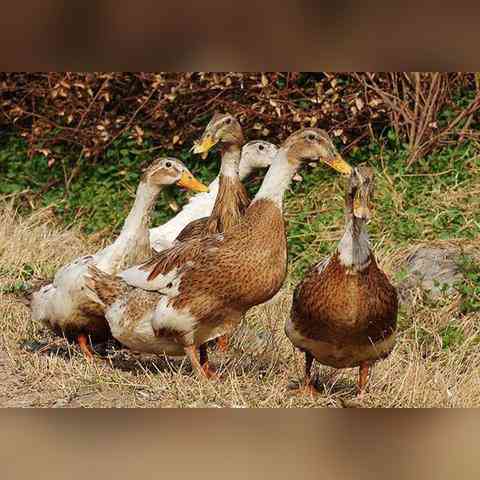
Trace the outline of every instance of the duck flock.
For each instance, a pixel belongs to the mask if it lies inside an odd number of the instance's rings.
[[[87,359],[92,357],[91,343],[113,337],[132,351],[172,356],[188,356],[195,373],[202,378],[216,378],[215,369],[209,364],[207,345],[213,340],[226,355],[230,336],[250,308],[269,301],[279,292],[286,278],[288,262],[283,199],[292,179],[304,165],[324,167],[348,176],[345,198],[345,231],[333,255],[313,266],[294,290],[292,308],[285,325],[285,333],[295,347],[305,353],[305,376],[298,389],[298,393],[317,394],[312,368],[313,360],[336,369],[359,367],[358,392],[362,393],[367,385],[369,368],[374,362],[387,356],[394,347],[398,304],[396,291],[378,265],[370,245],[367,229],[372,210],[374,179],[373,170],[364,164],[353,168],[342,159],[326,132],[316,128],[301,129],[289,136],[279,147],[259,139],[246,143],[241,126],[231,114],[215,114],[192,150],[204,157],[216,145],[222,154],[219,176],[206,188],[177,158],[163,157],[155,160],[142,176],[132,208],[117,239],[109,246],[94,254],[81,257],[60,269],[51,284],[44,286],[32,295],[31,307],[33,320],[43,322],[57,333],[77,342]],[[176,216],[161,226],[149,229],[153,208],[160,192],[165,185],[175,185],[197,192]],[[266,167],[268,171],[256,195],[251,200],[242,182],[255,170]]]

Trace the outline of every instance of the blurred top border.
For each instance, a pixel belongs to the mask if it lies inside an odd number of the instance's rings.
[[[331,2],[303,0],[288,4],[267,0],[260,2],[227,2],[220,0],[207,2],[149,1],[124,2],[120,5],[112,0],[103,0],[95,2],[65,2],[61,0],[11,2],[3,6],[0,21],[0,40],[3,47],[0,63],[3,71],[124,70],[207,71],[307,70],[432,71],[477,71],[478,57],[475,53],[478,35],[477,21],[480,8],[479,2],[405,2],[353,1]]]

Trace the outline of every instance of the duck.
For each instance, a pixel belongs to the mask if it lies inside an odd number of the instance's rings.
[[[334,253],[329,257],[313,266],[294,290],[291,313],[285,324],[285,333],[295,347],[305,353],[305,375],[299,391],[316,394],[315,381],[312,374],[312,365],[314,360],[324,365],[338,369],[359,367],[358,394],[362,396],[368,380],[370,366],[377,361],[387,357],[394,347],[398,306],[397,292],[378,265],[369,240],[367,225],[371,217],[373,197],[374,175],[372,168],[362,164],[352,170],[348,181],[345,204],[345,227],[343,235]]]
[[[78,343],[83,354],[89,359],[93,356],[88,341],[103,341],[110,337],[109,328],[101,310],[85,294],[84,276],[89,265],[94,265],[102,271],[114,274],[149,257],[151,253],[148,228],[155,203],[162,188],[168,185],[175,185],[199,192],[207,192],[208,188],[195,178],[180,160],[170,157],[162,157],[155,160],[144,173],[138,186],[134,203],[126,219],[119,235],[113,244],[92,255],[85,255],[62,267],[56,274],[52,283],[43,286],[32,294],[30,305],[33,321],[40,322],[53,329],[56,333],[65,335],[69,339],[74,338]]]
[[[171,356],[187,356],[196,374],[202,378],[215,378],[215,372],[211,368],[200,347],[209,341],[229,333],[237,326],[248,309],[269,300],[280,290],[287,273],[287,247],[283,208],[283,196],[296,172],[303,164],[311,162],[326,164],[343,173],[350,172],[352,168],[341,157],[326,133],[319,129],[311,128],[301,130],[293,134],[282,144],[257,193],[238,223],[222,233],[216,233],[182,242],[154,256],[150,260],[127,270],[116,276],[105,273],[94,267],[89,268],[88,287],[96,301],[103,306],[113,335],[118,341],[132,350]]]
[[[182,241],[185,237],[188,230],[184,230],[191,222],[198,220],[196,229],[202,229],[212,212],[218,192],[220,179],[218,175],[208,186],[210,192],[198,193],[193,195],[179,213],[162,225],[150,229],[150,242],[153,248],[157,253],[170,247],[177,241]],[[238,173],[241,183],[255,171],[268,168],[274,159],[278,150],[277,146],[270,142],[262,140],[253,140],[248,142],[242,147]]]
[[[258,141],[243,145],[244,137],[242,128],[236,117],[228,113],[216,113],[206,127],[200,140],[196,142],[192,151],[205,157],[213,147],[218,146],[221,153],[221,165],[220,172],[214,184],[215,199],[212,206],[210,215],[193,220],[186,224],[176,237],[174,242],[183,242],[211,234],[224,233],[237,224],[250,203],[250,197],[242,182],[254,166],[269,166],[276,153],[277,148],[273,145],[266,142]],[[228,336],[223,336],[217,339],[217,347],[222,353],[227,353],[230,340]],[[206,346],[202,346],[202,355],[206,355]],[[213,193],[207,195],[212,198]],[[244,160],[242,161],[242,151]]]

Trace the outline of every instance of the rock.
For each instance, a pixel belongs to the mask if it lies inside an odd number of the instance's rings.
[[[438,297],[444,292],[451,294],[455,293],[454,284],[462,281],[463,276],[458,265],[460,254],[459,250],[451,247],[446,248],[432,247],[423,247],[414,251],[406,260],[402,270],[406,276],[399,286],[401,296],[411,289],[418,287],[427,292],[434,298]]]

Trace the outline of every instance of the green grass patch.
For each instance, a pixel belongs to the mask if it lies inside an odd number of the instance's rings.
[[[458,260],[458,265],[464,277],[464,281],[457,283],[455,287],[462,297],[460,308],[461,313],[466,314],[478,311],[480,310],[480,266],[472,257],[465,255]]]
[[[218,157],[210,157],[208,161],[203,161],[189,152],[187,147],[176,153],[156,150],[148,141],[140,148],[132,139],[125,137],[117,139],[106,152],[104,157],[95,161],[62,150],[61,144],[57,147],[55,164],[49,169],[45,156],[37,155],[29,159],[26,143],[19,137],[11,136],[5,138],[0,146],[0,195],[16,195],[22,211],[52,205],[58,217],[67,225],[76,224],[87,234],[102,231],[113,234],[118,232],[131,206],[142,171],[155,157],[167,154],[177,156],[204,182],[210,182],[217,174],[219,166]],[[376,168],[376,214],[368,229],[374,242],[379,238],[401,248],[415,242],[442,239],[474,239],[480,236],[480,201],[478,197],[478,172],[480,168],[477,145],[472,141],[455,146],[447,146],[407,168],[408,149],[397,140],[390,130],[378,141],[354,149],[346,159],[354,165],[365,162]],[[333,251],[343,228],[343,199],[345,180],[324,166],[313,169],[307,168],[301,172],[303,182],[294,183],[286,198],[289,254],[292,262],[294,278],[301,276],[309,266]],[[180,206],[186,201],[186,193],[176,188],[165,189],[158,201],[153,220],[153,224],[161,224],[175,214],[168,204],[174,199]],[[261,179],[249,181],[247,186],[252,193],[257,189]],[[77,166],[77,173],[69,183],[69,177]]]

